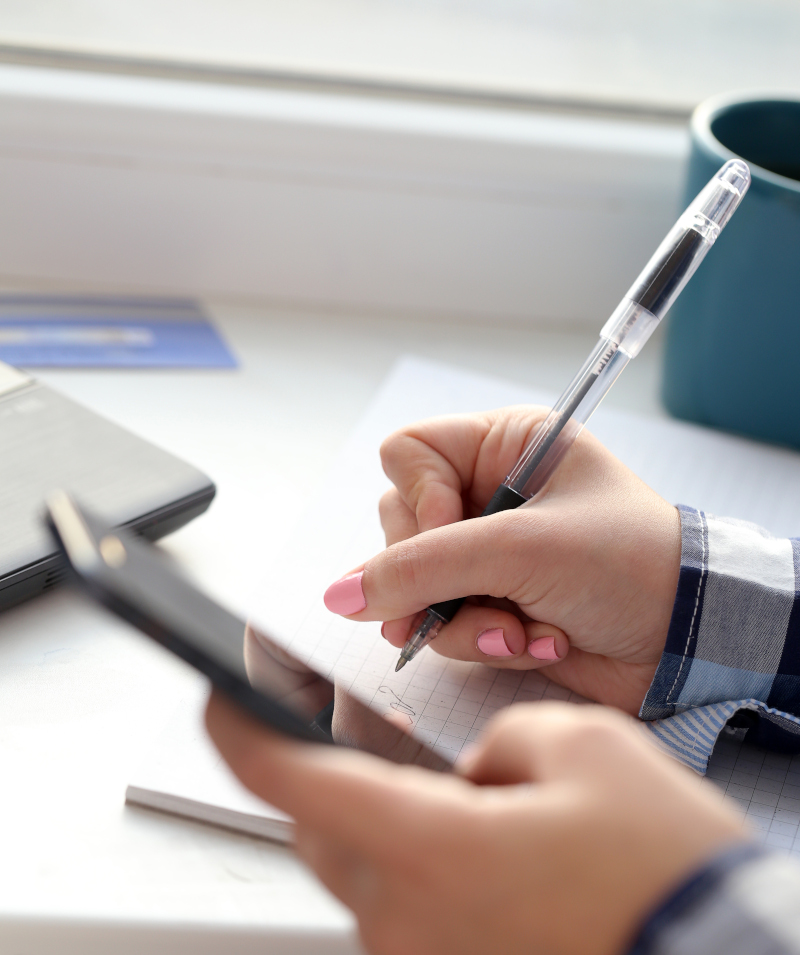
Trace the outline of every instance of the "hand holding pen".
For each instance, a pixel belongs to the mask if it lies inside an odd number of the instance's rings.
[[[491,499],[483,514],[491,514],[491,533],[502,527],[511,542],[519,537],[522,513],[501,514],[535,496],[549,482],[554,485],[551,477],[594,409],[629,360],[636,355],[689,278],[739,203],[748,183],[748,170],[742,163],[728,163],[678,221],[626,297],[604,327],[597,347],[550,414],[529,435],[515,436],[511,423],[495,424],[487,442],[494,446],[480,449],[480,461],[509,469],[508,475],[492,498],[493,487],[480,486],[472,498],[482,504]],[[417,501],[395,472],[419,466],[421,439],[415,447],[406,446],[401,453],[390,452],[387,470],[407,511],[390,519],[396,526],[405,523],[409,535],[416,520],[419,531],[472,514],[436,513],[435,504],[425,516],[423,505],[443,495],[446,482],[468,484],[470,461],[461,473],[449,460],[442,475],[427,466],[410,477]],[[365,565],[365,571],[336,583],[325,596],[330,609],[361,619],[375,619],[372,606],[365,613],[363,591],[368,585],[377,558]],[[416,625],[400,659],[409,659],[436,634],[462,603],[457,591],[443,594]],[[463,577],[461,592],[485,593],[512,598],[525,614],[539,620],[548,619],[540,613],[531,613],[507,587],[494,580],[492,588],[469,586],[476,555],[474,550]],[[433,566],[417,571],[421,592],[442,574]],[[396,624],[387,606],[385,634],[394,643],[399,629],[408,625],[408,620]],[[452,436],[441,442],[450,458],[460,445]],[[414,551],[420,553],[428,545],[424,535],[414,541]],[[590,551],[589,525],[581,545]],[[517,440],[515,459],[509,459],[509,450]],[[514,576],[514,568],[504,566],[506,577]],[[456,531],[452,526],[442,529],[452,538]],[[340,602],[348,588],[352,599]],[[463,551],[463,545],[453,540],[451,546]],[[509,655],[516,656],[519,647],[512,647]],[[414,562],[407,558],[398,567]],[[543,504],[538,497],[536,512]],[[394,559],[387,550],[385,560]]]
[[[325,597],[329,608],[357,621],[384,620],[383,635],[392,646],[402,647],[424,607],[468,590],[487,596],[469,599],[431,645],[443,656],[504,669],[522,670],[545,667],[549,676],[584,695],[634,713],[638,711],[662,653],[671,614],[680,564],[680,528],[677,510],[648,487],[588,432],[581,435],[535,505],[480,519],[485,504],[547,414],[545,407],[518,406],[487,412],[437,418],[411,425],[392,435],[383,446],[384,467],[395,486],[383,499],[380,510],[388,548],[368,560],[361,571],[333,584]]]

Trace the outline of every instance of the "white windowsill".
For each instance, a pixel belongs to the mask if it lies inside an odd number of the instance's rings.
[[[598,324],[618,300],[676,216],[689,137],[681,125],[321,92],[308,92],[6,65],[0,69],[0,209],[6,226],[0,234],[2,277],[6,282],[190,294],[278,302],[342,310]]]

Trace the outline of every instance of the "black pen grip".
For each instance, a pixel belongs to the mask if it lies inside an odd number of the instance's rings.
[[[502,483],[497,489],[481,516],[485,517],[505,510],[514,509],[525,503],[526,498]],[[450,622],[464,602],[465,598],[455,598],[431,605],[427,610],[437,615],[445,624]]]

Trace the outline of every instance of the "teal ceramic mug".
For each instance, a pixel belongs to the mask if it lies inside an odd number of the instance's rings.
[[[669,412],[697,422],[800,448],[800,98],[761,95],[717,97],[697,107],[691,122],[691,145],[685,206],[726,161],[742,157],[751,167],[752,183],[747,196],[668,315],[667,323],[663,396]]]

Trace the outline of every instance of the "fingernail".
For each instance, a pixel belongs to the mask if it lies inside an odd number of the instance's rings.
[[[346,576],[335,582],[328,588],[324,595],[324,602],[327,609],[334,613],[345,616],[354,614],[364,609],[367,603],[362,586],[363,571],[358,573]]]
[[[382,638],[386,639],[385,628],[386,625],[385,622],[381,624],[381,626],[380,630]]]
[[[497,628],[484,631],[477,636],[477,646],[480,651],[488,656],[497,657],[503,657],[514,656],[513,651],[509,649],[504,639],[504,634],[502,629]]]
[[[555,637],[542,637],[533,641],[528,647],[528,653],[537,660],[556,660],[560,659],[555,648]]]

